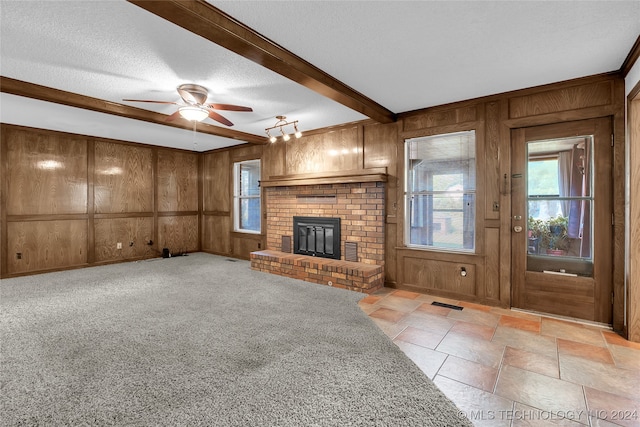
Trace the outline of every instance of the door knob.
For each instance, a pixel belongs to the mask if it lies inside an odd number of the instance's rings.
[[[514,232],[518,233],[522,232],[523,228],[523,227],[518,225],[513,227]]]

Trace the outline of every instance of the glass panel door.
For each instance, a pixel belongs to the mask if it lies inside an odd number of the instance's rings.
[[[591,154],[593,150],[593,135],[582,136],[527,142],[527,238],[527,270],[543,272],[548,271],[593,277],[593,236],[592,223],[594,203],[592,192],[592,169]]]
[[[611,219],[613,210],[612,175],[611,121],[604,118],[517,129],[512,131],[511,157],[512,161],[511,173],[512,233],[511,243],[512,307],[611,324],[612,309],[611,298],[613,265],[611,256],[613,244]]]

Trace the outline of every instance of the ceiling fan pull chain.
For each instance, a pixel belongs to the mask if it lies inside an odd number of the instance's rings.
[[[193,121],[193,138],[192,136],[194,151],[197,151],[196,131],[196,129],[197,122]]]

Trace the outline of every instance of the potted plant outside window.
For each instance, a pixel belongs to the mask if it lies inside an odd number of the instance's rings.
[[[541,234],[540,247],[545,248],[548,255],[554,255],[556,256],[565,254],[569,244],[567,233],[568,227],[568,218],[561,216],[557,216],[546,221],[546,226],[541,228]]]
[[[529,215],[527,224],[528,242],[528,254],[538,254],[541,240],[544,230],[548,230],[548,226],[545,220],[535,218]]]

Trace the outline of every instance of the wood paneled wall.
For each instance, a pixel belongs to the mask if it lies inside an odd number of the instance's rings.
[[[262,154],[263,180],[275,176],[328,172],[386,167],[389,175],[386,190],[385,253],[385,278],[387,286],[429,293],[509,308],[511,301],[510,239],[511,219],[510,176],[510,137],[511,129],[607,116],[612,120],[615,136],[614,175],[615,219],[613,253],[615,268],[613,280],[615,291],[614,327],[621,328],[623,320],[624,210],[624,162],[623,81],[617,73],[589,77],[401,114],[397,123],[384,125],[368,121],[306,134],[301,139],[265,145]],[[408,248],[404,241],[403,185],[404,139],[472,129],[476,131],[478,180],[477,187],[476,250],[473,254],[458,254]],[[203,244],[215,245],[213,236],[231,228],[231,217],[224,212],[223,221],[210,215],[205,221]],[[208,154],[205,162],[218,163],[228,170],[231,163],[232,149]],[[226,242],[223,250],[229,250],[236,242]],[[467,276],[460,276],[461,267],[466,270]],[[230,233],[233,239],[239,238],[237,234]],[[428,273],[437,270],[439,274]]]
[[[613,324],[617,330],[623,329],[624,211],[624,82],[618,74],[596,76],[436,107],[400,115],[397,143],[399,154],[404,140],[408,138],[474,129],[476,133],[478,174],[476,232],[476,253],[472,255],[413,250],[406,247],[400,231],[395,245],[400,248],[394,261],[389,259],[387,265],[395,261],[398,279],[394,286],[505,307],[510,306],[511,280],[510,260],[511,212],[510,181],[510,148],[511,129],[602,117],[611,118],[614,129],[614,241],[612,247],[615,269],[612,278],[616,295]],[[402,230],[403,195],[398,191],[398,231]],[[460,266],[465,266],[468,275],[460,280]],[[400,155],[397,163],[399,174],[403,169],[403,159]],[[438,277],[421,272],[432,271],[437,265]],[[474,284],[470,285],[459,282],[469,282],[470,276]],[[451,280],[440,280],[449,276]]]
[[[624,82],[618,74],[606,74],[543,86],[401,114],[397,123],[383,125],[368,121],[307,133],[300,139],[265,145],[245,145],[199,154],[3,125],[0,158],[2,166],[0,254],[3,276],[152,256],[165,245],[173,250],[200,250],[247,259],[251,251],[264,248],[266,229],[259,236],[233,232],[233,162],[261,158],[263,180],[278,176],[387,167],[385,215],[385,279],[388,286],[508,307],[511,289],[510,248],[511,221],[510,202],[510,137],[512,129],[600,117],[611,118],[614,130],[614,240],[613,244],[615,301],[613,325],[620,330],[623,324],[624,262]],[[476,253],[458,254],[406,248],[403,233],[403,160],[404,139],[472,129],[476,131],[478,172],[477,190]],[[154,239],[154,251],[143,245],[146,238]],[[123,250],[114,250],[115,242],[123,242]],[[468,273],[462,280],[459,271],[463,266]],[[438,275],[428,273],[436,268]]]
[[[231,148],[209,152],[203,154],[203,171],[202,175],[203,187],[203,199],[202,232],[201,236],[202,250],[211,253],[245,259],[249,259],[250,252],[265,248],[265,234],[264,203],[262,209],[262,234],[236,233],[233,228],[233,163],[248,160],[261,159],[261,175],[263,180],[265,176],[265,171],[270,169],[271,162],[263,157],[263,145],[244,145]],[[280,164],[274,158],[274,165]]]
[[[175,252],[199,250],[198,153],[93,138],[3,124],[1,128],[0,169],[2,180],[0,209],[2,221],[0,228],[0,274],[4,277],[123,261],[157,257],[164,246]]]

